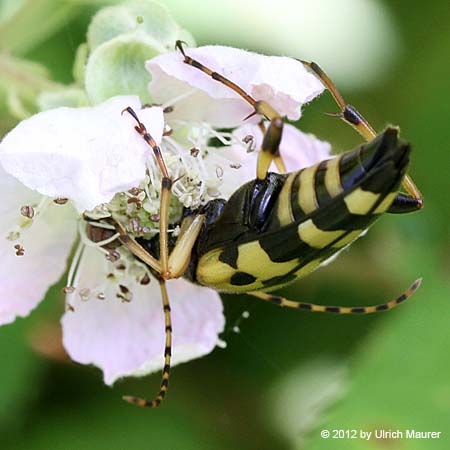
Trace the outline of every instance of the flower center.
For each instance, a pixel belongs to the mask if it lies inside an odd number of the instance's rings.
[[[85,234],[81,232],[81,240],[77,247],[69,269],[66,286],[63,291],[66,295],[66,305],[68,310],[74,310],[73,304],[73,296],[77,295],[81,301],[88,301],[92,299],[105,300],[107,296],[105,292],[113,290],[116,297],[122,302],[131,302],[133,297],[132,288],[134,284],[147,285],[150,281],[150,274],[148,268],[141,262],[134,257],[126,248],[121,246],[109,251],[105,247],[118,238],[115,233],[109,238],[103,241],[95,242],[86,238]],[[93,286],[89,286],[81,284],[81,280],[84,272],[90,269],[103,272],[103,277],[97,277],[99,283]],[[87,247],[94,247],[104,254],[104,258],[102,267],[92,267],[92,261],[87,260],[88,256],[86,250]]]
[[[81,239],[70,268],[65,290],[69,309],[71,296],[76,294],[83,301],[95,298],[102,300],[106,298],[105,292],[113,285],[118,299],[124,302],[132,301],[132,283],[145,284],[150,283],[150,273],[148,267],[133,256],[121,243],[114,223],[119,223],[132,238],[152,239],[159,231],[159,219],[162,173],[153,158],[149,158],[147,164],[147,175],[140,185],[115,195],[109,203],[100,205],[92,211],[86,211],[78,226]],[[221,195],[221,188],[224,184],[224,164],[237,168],[238,164],[223,157],[216,159],[214,142],[224,146],[239,144],[243,146],[243,152],[248,142],[241,142],[232,132],[216,130],[206,122],[195,123],[182,121],[173,121],[174,129],[164,135],[160,146],[173,183],[169,212],[170,233],[178,232],[183,208],[196,208]],[[79,286],[81,270],[85,263],[86,247],[94,248],[104,256],[103,279],[99,285],[92,287]]]

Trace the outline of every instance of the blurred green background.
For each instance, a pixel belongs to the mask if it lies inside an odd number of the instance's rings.
[[[365,317],[337,317],[288,311],[245,297],[223,296],[228,327],[222,336],[227,349],[216,349],[211,355],[174,368],[169,396],[159,410],[143,410],[124,404],[119,397],[126,392],[151,396],[158,386],[160,375],[117,383],[113,390],[103,385],[99,370],[67,362],[58,346],[58,320],[63,304],[58,286],[51,290],[46,300],[31,317],[0,329],[0,448],[9,450],[222,449],[296,449],[319,450],[386,449],[413,450],[450,448],[450,353],[448,220],[449,216],[450,10],[448,1],[301,1],[221,1],[169,0],[165,2],[177,21],[191,31],[199,44],[222,43],[275,54],[285,54],[317,60],[337,83],[346,99],[357,107],[379,131],[388,123],[401,125],[402,136],[413,143],[411,173],[424,194],[426,207],[422,212],[404,216],[385,216],[366,236],[332,264],[283,292],[288,297],[319,303],[354,305],[378,303],[395,296],[421,275],[424,284],[408,303],[389,313]],[[9,53],[45,64],[54,80],[70,83],[75,50],[85,39],[86,28],[94,12],[106,1],[0,1],[0,82],[5,75],[4,55]],[[305,110],[300,127],[332,142],[336,150],[350,149],[361,140],[348,126],[323,114],[337,109],[326,93]],[[320,429],[353,429],[372,430],[397,430],[442,431],[440,440],[373,440],[320,438]],[[0,90],[0,137],[17,122],[6,106],[12,93],[5,89]],[[248,310],[249,318],[241,317]]]

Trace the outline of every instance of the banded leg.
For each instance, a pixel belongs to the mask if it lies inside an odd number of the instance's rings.
[[[151,401],[146,400],[135,396],[123,396],[123,400],[141,407],[148,407],[153,408],[158,407],[163,400],[167,392],[169,383],[172,346],[172,334],[171,311],[166,285],[166,281],[160,278],[159,280],[162,296],[162,301],[165,319],[165,333],[166,337],[165,342],[164,361],[164,365],[162,374],[162,378],[158,395]]]
[[[166,280],[162,278],[158,279],[161,289],[163,309],[165,318],[165,340],[164,363],[159,393],[152,401],[133,396],[123,396],[124,400],[137,406],[154,408],[159,406],[163,400],[168,389],[170,375],[172,346],[172,334],[171,309],[168,295],[166,287]],[[176,278],[182,276],[190,260],[192,248],[196,241],[203,225],[204,215],[199,215],[192,218],[190,222],[186,224],[177,240],[176,244],[169,257],[170,278]],[[143,258],[140,254],[133,253],[139,258],[147,263],[145,255]],[[141,246],[140,248],[149,256],[150,256]],[[122,241],[123,236],[119,237]]]
[[[220,74],[203,65],[203,64],[187,55],[183,47],[184,42],[176,41],[176,48],[180,51],[184,58],[185,63],[197,69],[231,89],[239,95],[254,108],[254,112],[245,118],[247,119],[255,114],[260,114],[270,121],[269,128],[264,132],[263,144],[258,156],[257,171],[257,177],[260,181],[266,178],[271,163],[273,160],[280,172],[285,172],[285,165],[279,151],[279,145],[281,140],[283,128],[283,121],[280,115],[271,105],[264,101],[257,101],[236,84]]]
[[[144,249],[136,240],[129,236],[124,227],[118,222],[116,222],[115,226],[119,234],[119,239],[122,244],[135,256],[146,264],[158,273],[162,272],[161,271],[161,266],[158,260],[157,260]]]
[[[171,315],[170,305],[166,287],[165,280],[170,277],[169,266],[169,248],[168,244],[169,210],[169,205],[171,193],[172,181],[160,149],[153,138],[147,131],[145,126],[139,119],[136,113],[131,107],[127,107],[122,112],[128,112],[137,122],[135,129],[143,138],[152,149],[156,160],[163,176],[161,186],[159,234],[160,253],[158,263],[160,276],[159,280],[162,296],[163,307],[165,319],[165,349],[164,356],[165,360],[159,394],[154,400],[150,401],[132,396],[124,396],[123,399],[128,402],[140,406],[153,408],[158,406],[164,398],[168,388],[170,368],[172,337]],[[130,244],[134,244],[132,239],[121,236],[121,241],[137,256],[145,262],[146,262],[140,252],[132,251],[136,249]],[[133,241],[138,245],[137,241]]]
[[[355,107],[346,103],[334,84],[328,76],[316,62],[310,62],[299,60],[315,74],[329,91],[340,108],[341,112],[335,115],[343,120],[351,126],[368,141],[372,140],[376,136],[376,132],[364,117],[359,113]],[[388,211],[394,213],[405,213],[420,210],[423,206],[423,196],[411,178],[406,174],[402,182],[403,187],[407,191],[408,195],[399,193]]]
[[[415,281],[403,294],[388,302],[371,306],[348,307],[336,306],[327,306],[310,303],[293,301],[282,297],[260,292],[251,292],[247,294],[278,305],[284,307],[309,311],[314,312],[325,312],[337,314],[366,314],[375,313],[392,309],[410,297],[419,287],[422,281],[421,277]]]
[[[122,112],[128,112],[137,122],[135,129],[143,138],[152,149],[158,165],[163,175],[161,187],[160,214],[159,228],[160,248],[161,277],[164,279],[170,278],[168,266],[169,253],[168,249],[169,207],[172,185],[172,181],[160,149],[151,135],[147,131],[145,126],[139,119],[137,115],[131,107],[127,107]]]
[[[172,345],[172,335],[171,312],[170,304],[166,286],[166,279],[181,277],[188,265],[193,245],[197,239],[204,221],[204,216],[200,215],[193,217],[190,222],[186,222],[171,254],[169,256],[168,237],[169,206],[172,183],[161,150],[140,120],[132,108],[128,107],[124,111],[128,112],[137,122],[136,130],[151,147],[163,176],[161,189],[160,212],[160,257],[159,262],[154,258],[136,241],[129,236],[120,224],[115,225],[120,234],[120,240],[133,254],[160,274],[159,281],[162,297],[163,308],[165,319],[165,337],[164,365],[159,393],[154,400],[150,401],[134,396],[124,396],[123,399],[128,402],[143,407],[155,408],[160,405],[166,394],[169,382]]]

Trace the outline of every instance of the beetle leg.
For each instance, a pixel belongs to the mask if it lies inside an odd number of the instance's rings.
[[[279,148],[278,149],[274,155],[273,160],[280,174],[281,173],[287,173],[287,170],[284,162],[280,153]],[[264,137],[266,134],[266,128],[263,120],[262,119],[258,125]]]
[[[364,137],[368,141],[372,140],[376,135],[376,132],[362,115],[353,106],[346,103],[334,84],[324,71],[320,67],[319,65],[314,62],[310,62],[298,60],[311,70],[319,79],[322,83],[329,91],[340,108],[342,112],[335,115],[340,118],[350,125]]]
[[[135,256],[154,270],[158,273],[162,272],[161,271],[161,266],[159,261],[151,255],[134,239],[130,236],[128,234],[124,227],[118,222],[116,222],[115,227],[119,234],[119,239],[122,244]]]
[[[154,400],[150,401],[134,396],[124,396],[123,399],[128,402],[143,407],[149,407],[154,408],[160,405],[168,389],[170,371],[172,338],[171,310],[165,280],[182,276],[190,260],[191,252],[201,230],[204,219],[203,215],[196,216],[191,222],[186,224],[179,237],[174,248],[169,256],[168,236],[169,206],[172,186],[173,182],[168,172],[161,150],[131,107],[127,107],[123,111],[129,113],[137,122],[136,130],[152,149],[159,167],[163,175],[161,188],[160,209],[160,228],[159,232],[160,244],[160,257],[159,261],[152,257],[139,243],[129,236],[121,225],[117,223],[116,228],[120,234],[119,239],[133,254],[160,274],[159,280],[162,296],[163,309],[165,318],[165,332],[166,336],[164,357],[165,359],[160,390]]]
[[[161,288],[163,308],[165,319],[165,333],[166,335],[164,356],[165,360],[159,394],[151,401],[132,396],[123,396],[124,400],[130,403],[145,407],[157,407],[164,398],[168,388],[170,368],[172,339],[171,310],[166,285],[166,279],[170,278],[169,271],[169,248],[168,243],[169,209],[169,205],[173,181],[170,176],[161,151],[159,147],[151,135],[147,131],[145,126],[139,119],[136,113],[131,107],[127,107],[122,112],[128,112],[137,122],[135,129],[143,138],[151,148],[163,176],[161,186],[159,231],[160,251],[159,260],[157,264],[159,276],[159,283]],[[135,241],[128,236],[128,238],[121,235],[120,239],[134,254],[145,262],[147,262],[147,252]],[[145,254],[141,254],[142,249]],[[150,267],[154,267],[150,263]]]
[[[249,292],[248,294],[261,299],[278,305],[284,307],[305,310],[313,312],[325,312],[337,314],[369,314],[392,309],[407,299],[417,290],[421,283],[422,279],[417,279],[405,292],[396,298],[388,302],[372,306],[347,307],[337,306],[327,306],[289,300],[283,297],[273,295],[261,292]]]
[[[298,60],[312,71],[329,91],[340,108],[341,112],[335,115],[343,120],[351,126],[368,141],[372,140],[376,136],[376,132],[364,117],[358,112],[356,108],[351,105],[346,103],[341,95],[332,81],[316,62],[310,62]],[[397,210],[394,212],[408,212],[423,208],[423,196],[409,175],[405,175],[402,184],[409,195],[408,207],[405,211]],[[397,201],[403,204],[405,196]]]
[[[160,212],[160,218],[159,225],[160,231],[159,235],[160,241],[160,253],[161,275],[163,279],[169,278],[168,273],[168,248],[169,206],[172,186],[173,182],[170,176],[159,146],[158,146],[153,138],[147,131],[145,125],[141,123],[137,115],[131,107],[127,107],[122,112],[128,112],[137,122],[136,130],[143,138],[152,149],[158,165],[163,175],[161,187]]]
[[[169,272],[170,278],[178,278],[183,275],[191,259],[192,249],[198,237],[203,225],[204,219],[204,215],[197,215],[187,227],[185,231],[178,236],[175,246],[172,250],[169,257]]]
[[[270,165],[272,161],[276,162],[278,161],[277,165],[280,169],[280,162],[284,168],[285,167],[280,155],[279,146],[281,141],[283,128],[283,120],[279,116],[273,119],[272,119],[267,130],[264,135],[261,149],[258,155],[257,168],[257,177],[260,181],[265,179],[269,170]]]
[[[270,164],[274,161],[280,172],[285,172],[285,165],[279,151],[279,145],[281,140],[283,127],[283,121],[280,115],[271,105],[264,101],[259,101],[255,99],[239,86],[222,75],[212,70],[196,60],[187,55],[183,47],[183,41],[176,41],[176,48],[180,51],[184,58],[185,63],[199,70],[215,80],[228,87],[239,95],[254,108],[254,112],[250,114],[247,118],[257,114],[261,115],[271,121],[267,130],[264,134],[263,143],[258,156],[257,171],[257,178],[261,180],[266,179]]]
[[[254,113],[247,117],[248,118],[256,113],[261,114],[265,113],[258,111],[257,102],[252,96],[247,93],[240,87],[236,84],[220,74],[214,71],[203,65],[203,64],[187,55],[182,44],[186,44],[182,41],[178,40],[175,45],[175,48],[180,51],[184,58],[184,62],[189,65],[199,70],[212,78],[217,81],[223,84],[238,94],[254,108]]]
[[[170,370],[172,346],[172,334],[171,311],[166,285],[166,281],[160,277],[159,281],[162,295],[162,300],[165,319],[165,331],[166,337],[165,341],[164,362],[164,366],[162,374],[162,379],[158,395],[151,401],[146,400],[135,396],[123,396],[123,399],[128,402],[143,407],[148,407],[153,408],[158,407],[163,400],[168,389]]]
[[[396,214],[400,214],[412,212],[419,210],[423,207],[423,200],[414,198],[406,194],[400,192],[396,196],[390,207],[388,208],[386,212]]]

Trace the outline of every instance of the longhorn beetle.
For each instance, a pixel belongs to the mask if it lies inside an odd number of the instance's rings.
[[[180,224],[180,233],[176,239],[168,234],[171,190],[173,184],[160,149],[130,106],[124,110],[136,120],[136,130],[152,149],[162,175],[159,234],[149,240],[131,237],[117,221],[115,227],[119,234],[119,241],[150,268],[160,284],[165,321],[165,360],[159,394],[151,401],[132,396],[123,396],[124,400],[143,407],[158,407],[168,390],[171,355],[172,330],[170,305],[166,287],[166,280],[183,277],[195,283],[228,293],[245,293],[280,306],[315,312],[326,312],[340,314],[367,314],[391,309],[407,299],[420,285],[421,279],[416,280],[402,295],[388,302],[373,306],[348,307],[319,305],[298,301],[293,301],[268,293],[307,275],[356,239],[383,213],[406,213],[421,209],[423,205],[422,195],[406,173],[411,149],[408,143],[399,139],[397,128],[389,127],[379,135],[353,106],[346,104],[332,82],[315,62],[300,61],[316,75],[333,96],[341,111],[337,115],[355,129],[369,142],[355,149],[296,172],[286,173],[279,149],[283,127],[283,119],[267,102],[256,100],[233,82],[188,56],[183,47],[183,42],[179,41],[175,44],[186,64],[233,90],[254,108],[254,112],[269,121],[258,156],[256,178],[237,189],[228,201],[215,199],[195,210],[185,209]],[[281,173],[269,173],[269,167],[273,161]],[[401,183],[407,193],[398,193]]]

